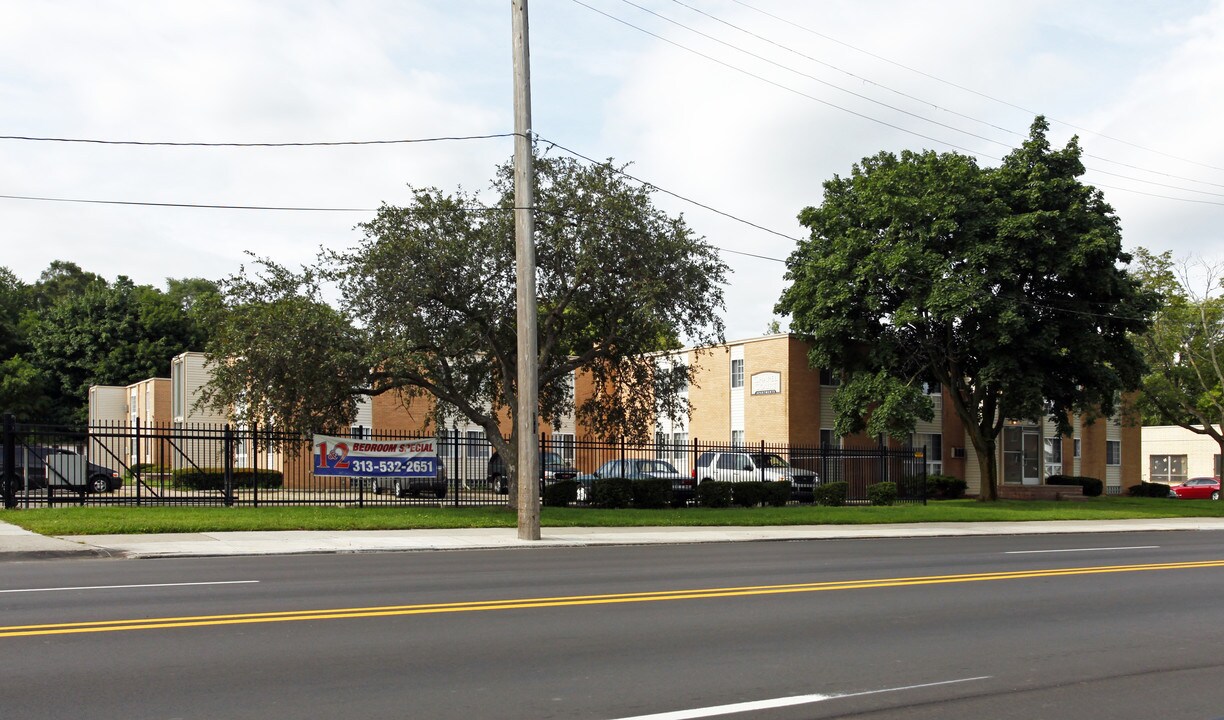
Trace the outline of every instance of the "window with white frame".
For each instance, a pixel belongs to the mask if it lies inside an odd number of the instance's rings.
[[[1061,437],[1048,437],[1044,439],[1044,452],[1045,474],[1046,477],[1063,474],[1062,457],[1062,441]]]
[[[841,384],[841,377],[828,368],[819,370],[819,381],[822,386],[837,386]]]
[[[1121,465],[1121,442],[1116,440],[1106,440],[1106,466],[1117,466]]]
[[[731,388],[742,388],[744,385],[744,359],[731,359]]]
[[[744,430],[731,430],[731,444],[736,447],[743,447],[745,438]]]
[[[666,460],[670,457],[671,451],[669,444],[669,436],[667,433],[656,431],[655,436],[655,455],[656,459]]]
[[[476,458],[484,458],[489,456],[489,450],[484,430],[468,430],[465,434],[466,446],[466,456]]]
[[[823,448],[837,448],[841,446],[841,439],[836,434],[834,430],[826,428],[822,428],[820,431],[820,446]]]
[[[1178,484],[1184,482],[1187,478],[1187,455],[1149,455],[1149,478],[1151,482],[1170,484]]]
[[[687,432],[678,432],[673,434],[673,452],[672,459],[681,461],[686,459],[688,451],[688,436]]]
[[[925,457],[928,475],[942,475],[942,433],[915,433],[912,442],[912,446],[915,450],[925,448]]]
[[[1081,457],[1081,441],[1078,437],[1073,440],[1073,458],[1077,459]]]
[[[550,449],[560,455],[567,464],[572,465],[575,460],[575,438],[573,433],[552,433],[550,440]]]

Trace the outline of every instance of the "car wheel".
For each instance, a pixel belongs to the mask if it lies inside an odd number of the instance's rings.
[[[383,489],[377,481],[372,481],[371,486],[372,492],[376,495],[382,495]]]
[[[445,498],[446,494],[446,489],[438,489],[434,491],[434,494],[437,499],[441,499]]]
[[[394,485],[394,491],[395,497],[400,498],[404,498],[406,495],[406,493],[401,482],[397,480]]]
[[[89,491],[96,493],[107,493],[110,489],[109,478],[102,475],[97,475],[89,479]]]
[[[1220,491],[1217,490],[1212,492],[1211,497],[1212,500],[1219,500],[1220,496]]]

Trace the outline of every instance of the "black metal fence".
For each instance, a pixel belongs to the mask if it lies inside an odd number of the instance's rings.
[[[439,476],[397,484],[385,478],[316,476],[309,438],[264,428],[204,425],[103,424],[75,427],[15,423],[6,417],[3,432],[3,507],[44,507],[58,505],[199,506],[321,505],[342,506],[391,506],[405,504],[471,506],[507,503],[506,466],[481,433],[449,431],[429,436],[354,428],[350,433],[331,433],[354,440],[437,440]],[[611,442],[545,437],[539,439],[543,485],[555,480],[630,467],[625,460],[648,460],[666,463],[695,484],[708,480],[750,481],[807,476],[819,484],[845,481],[849,504],[868,502],[868,486],[888,480],[897,484],[899,503],[925,503],[926,462],[921,451],[908,448],[825,448],[765,443],[743,446],[694,440],[682,444]],[[812,501],[810,497],[797,495],[794,502]]]

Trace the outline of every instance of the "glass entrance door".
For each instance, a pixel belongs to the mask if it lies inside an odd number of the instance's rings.
[[[1038,429],[1034,427],[1006,426],[1003,431],[1003,483],[1035,485],[1040,483],[1042,441]]]

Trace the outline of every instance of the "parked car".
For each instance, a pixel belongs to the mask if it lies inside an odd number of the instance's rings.
[[[578,469],[566,462],[562,456],[554,452],[541,452],[540,457],[540,479],[547,484],[560,480],[575,479],[579,473]],[[499,452],[494,452],[488,462],[487,480],[489,487],[501,494],[508,494],[508,480],[505,461],[501,458]]]
[[[46,489],[48,485],[48,474],[52,476],[52,485],[57,488],[63,487],[84,492],[103,493],[113,491],[123,486],[123,480],[118,472],[86,460],[78,453],[68,449],[40,446],[18,446],[16,454],[17,491]],[[66,458],[71,466],[73,460],[83,463],[83,471],[71,471],[66,477],[49,468],[48,462],[55,464],[54,458]]]
[[[1169,497],[1185,499],[1203,499],[1220,500],[1220,478],[1212,477],[1198,477],[1189,479],[1180,485],[1171,487]]]
[[[393,477],[369,478],[369,485],[374,494],[381,494],[387,490],[392,490],[396,498],[413,497],[418,497],[427,492],[440,500],[447,495],[448,483],[446,469],[443,464],[439,462],[437,475],[433,477],[415,477],[397,478]]]
[[[790,481],[792,498],[806,500],[812,497],[815,487],[820,481],[818,475],[813,471],[792,467],[782,456],[772,453],[737,451],[706,451],[699,456],[693,471],[693,479],[700,482],[711,480],[727,482],[765,482]]]
[[[672,480],[673,504],[683,504],[694,497],[696,482],[692,477],[680,472],[669,462],[653,459],[626,459],[608,461],[592,473],[578,476],[578,501],[587,503],[592,497],[592,488],[595,480],[602,478],[625,478],[634,480],[655,478]]]

